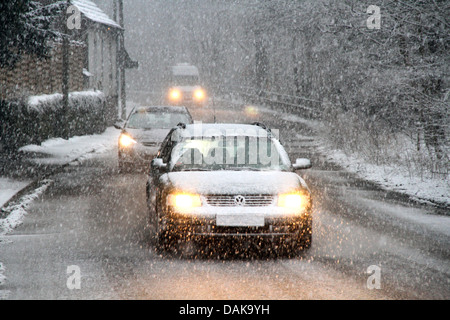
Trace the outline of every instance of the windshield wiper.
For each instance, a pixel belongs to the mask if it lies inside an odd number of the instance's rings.
[[[225,168],[225,170],[238,171],[261,171],[265,170],[260,168],[246,167],[228,167],[230,168]]]

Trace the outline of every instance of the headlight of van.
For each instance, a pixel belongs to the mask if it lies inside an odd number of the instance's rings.
[[[182,92],[178,89],[174,88],[170,90],[169,95],[169,99],[174,102],[176,102],[180,101],[182,97]]]
[[[206,92],[202,89],[196,89],[193,94],[193,97],[195,101],[201,102],[205,100],[206,96]]]

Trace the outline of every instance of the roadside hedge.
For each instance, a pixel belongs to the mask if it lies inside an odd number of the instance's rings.
[[[110,114],[107,109],[106,99],[103,93],[99,91],[88,91],[84,92],[74,92],[70,94],[68,110],[64,110],[62,94],[57,94],[37,96],[33,96],[26,99],[11,101],[0,100],[0,149],[14,151],[25,145],[32,144],[40,144],[48,139],[57,137],[68,138],[75,136],[98,133],[102,133],[111,122],[107,115]]]

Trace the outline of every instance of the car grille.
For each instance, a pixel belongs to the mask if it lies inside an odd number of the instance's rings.
[[[218,207],[236,207],[240,206],[245,207],[254,207],[269,206],[273,203],[274,199],[274,195],[209,195],[205,197],[208,205]]]

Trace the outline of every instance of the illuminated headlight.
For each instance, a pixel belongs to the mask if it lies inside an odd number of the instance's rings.
[[[202,89],[199,89],[195,90],[193,95],[194,99],[198,101],[202,101],[206,98],[206,94],[204,90]]]
[[[245,109],[245,113],[249,116],[257,116],[258,114],[258,108],[254,106],[246,106]]]
[[[176,194],[171,194],[168,196],[167,203],[171,206],[175,207],[175,208],[183,211],[202,206],[202,203],[199,195],[194,194],[178,193],[174,193]]]
[[[180,90],[178,89],[171,89],[171,91],[169,93],[169,97],[171,101],[178,101],[182,98],[182,94]]]
[[[120,146],[126,148],[137,143],[132,137],[127,134],[123,134],[125,133],[121,134],[120,139],[119,137],[119,142]]]
[[[298,192],[294,192],[296,193],[280,194],[278,197],[278,206],[281,207],[295,209],[300,209],[298,210],[306,209],[310,204],[310,200],[308,195],[304,193]]]

